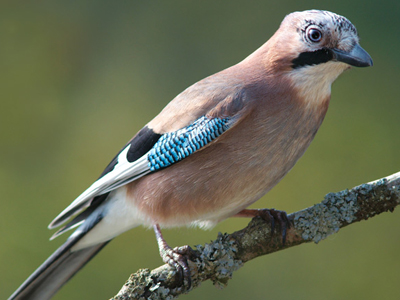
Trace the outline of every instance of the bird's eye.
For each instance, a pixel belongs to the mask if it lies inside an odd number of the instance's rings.
[[[310,41],[316,43],[320,41],[321,41],[322,37],[322,32],[319,30],[315,28],[309,28],[307,32],[307,36]]]

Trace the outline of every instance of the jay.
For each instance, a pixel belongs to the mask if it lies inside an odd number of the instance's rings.
[[[63,225],[51,238],[56,237],[69,230],[76,228],[67,241],[46,260],[13,294],[9,299],[49,299],[77,272],[111,240],[118,235],[139,225],[154,228],[161,255],[164,261],[176,268],[190,287],[190,273],[187,263],[187,247],[171,249],[162,236],[160,228],[194,225],[209,229],[230,216],[251,216],[261,215],[272,222],[276,218],[285,227],[290,226],[284,213],[272,210],[251,210],[246,208],[265,194],[285,176],[303,154],[313,139],[323,120],[329,105],[332,83],[344,71],[352,66],[361,67],[372,66],[372,58],[360,46],[356,28],[347,18],[327,11],[311,10],[291,13],[285,17],[276,33],[262,46],[241,62],[194,84],[175,97],[158,115],[145,126],[126,144],[105,169],[99,178],[51,222],[50,229]]]

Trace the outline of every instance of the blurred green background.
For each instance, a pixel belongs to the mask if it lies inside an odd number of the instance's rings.
[[[273,191],[256,203],[253,207],[272,207],[293,212],[320,202],[326,193],[338,191],[400,171],[399,137],[400,1],[324,1],[246,1],[208,1],[48,1],[32,2],[2,1],[0,12],[0,102],[0,189],[1,193],[0,228],[0,299],[5,298],[64,241],[65,236],[49,243],[50,232],[46,228],[50,221],[97,178],[109,161],[128,139],[154,116],[176,95],[192,83],[240,61],[266,41],[278,27],[284,16],[293,11],[315,8],[329,10],[346,16],[357,26],[363,46],[374,58],[374,67],[365,69],[353,69],[343,75],[334,83],[331,104],[326,119],[310,148],[292,171]],[[181,299],[377,299],[399,299],[400,295],[400,213],[395,211],[349,227],[317,245],[309,244],[259,258],[247,264],[236,273],[226,289],[218,290],[209,282]],[[117,238],[59,292],[54,299],[107,299],[116,293],[130,274],[140,268],[154,268],[161,264],[153,231],[137,228]],[[171,246],[203,244],[216,237],[217,232],[232,232],[245,226],[249,220],[226,220],[211,231],[184,228],[163,231]]]

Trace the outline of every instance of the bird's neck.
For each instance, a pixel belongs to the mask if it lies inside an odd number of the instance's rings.
[[[335,80],[348,66],[344,64],[335,62],[328,62],[323,64],[313,66],[309,66],[297,69],[292,69],[287,75],[293,87],[298,94],[300,99],[308,106],[314,107],[318,107],[325,104],[325,102],[329,102],[331,91],[331,85]]]

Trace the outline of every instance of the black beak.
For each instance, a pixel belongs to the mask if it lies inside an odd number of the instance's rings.
[[[333,54],[333,60],[341,62],[357,67],[365,67],[372,66],[373,64],[372,58],[370,56],[362,47],[357,44],[356,44],[350,52],[345,52],[341,50],[335,49],[331,49],[331,50]]]

